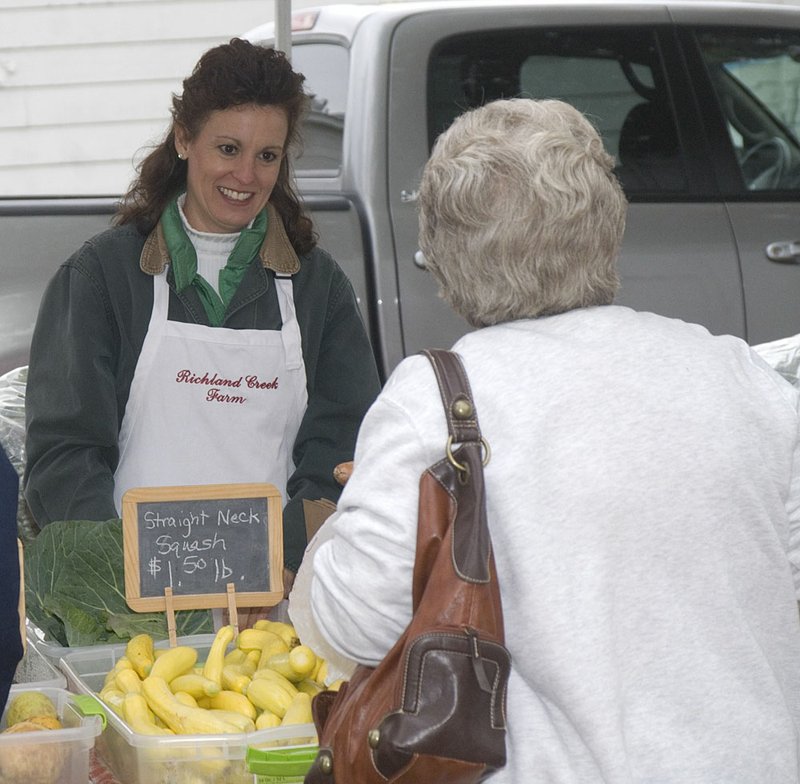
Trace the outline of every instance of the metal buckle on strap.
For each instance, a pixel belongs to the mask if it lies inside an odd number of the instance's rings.
[[[446,455],[448,460],[455,469],[462,473],[468,473],[469,469],[467,465],[462,464],[457,461],[453,455],[452,448],[454,441],[453,436],[448,436],[446,447]],[[482,463],[485,468],[491,457],[491,452],[489,444],[482,435],[480,441],[484,454]]]

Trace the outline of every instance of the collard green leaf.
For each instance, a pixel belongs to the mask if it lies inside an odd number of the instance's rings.
[[[125,599],[121,519],[105,521],[66,521],[49,524],[25,549],[25,579],[27,612],[31,621],[44,632],[48,639],[54,639],[62,645],[71,647],[124,641],[141,632],[146,632],[155,638],[165,638],[168,634],[165,613],[135,613],[129,608]],[[206,609],[175,612],[177,635],[208,633],[213,631],[210,613]]]
[[[95,644],[98,639],[109,642],[106,638],[106,625],[103,617],[95,613],[89,612],[58,596],[48,596],[46,602],[46,608],[50,614],[62,620],[67,647],[77,647]]]
[[[166,637],[166,627],[164,613],[153,613],[119,614],[114,614],[109,617],[107,623],[108,628],[120,637],[126,640],[140,633],[150,634],[154,639]]]

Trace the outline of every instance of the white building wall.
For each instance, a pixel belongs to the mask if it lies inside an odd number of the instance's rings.
[[[125,190],[133,174],[133,165],[147,145],[160,139],[168,123],[171,94],[180,90],[181,83],[204,50],[274,19],[275,0],[0,0],[0,198],[19,196],[76,195],[118,195]],[[291,0],[294,10],[327,4],[335,0]],[[795,5],[799,0],[771,0]]]
[[[168,125],[171,93],[180,91],[182,81],[206,49],[274,19],[275,0],[0,0],[0,197],[62,195],[117,195],[125,190],[133,174],[134,163],[146,146],[160,139]],[[293,10],[324,3],[293,0]]]

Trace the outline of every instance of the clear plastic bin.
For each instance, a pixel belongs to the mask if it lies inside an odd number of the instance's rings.
[[[70,673],[65,670],[62,660],[68,655],[108,651],[112,657],[122,655],[125,644],[102,644],[93,646],[73,647],[62,646],[56,642],[44,640],[42,631],[32,624],[28,623],[28,642],[33,644],[41,655],[59,672],[66,676],[66,684],[69,689],[74,690],[76,685],[70,678]],[[214,638],[214,634],[204,634],[177,638],[177,644],[182,645],[190,645],[198,648],[198,651],[208,650]],[[155,641],[155,648],[169,648],[169,639]]]
[[[97,741],[97,752],[118,779],[125,784],[253,784],[254,778],[246,759],[248,748],[262,749],[266,748],[316,745],[316,732],[313,724],[294,725],[239,734],[167,736],[152,736],[134,732],[109,706],[105,706],[108,720],[106,729]],[[81,694],[96,694],[102,687],[105,676],[125,650],[125,645],[99,646],[89,649],[74,649],[62,657],[61,666],[72,688]],[[198,661],[204,661],[213,640],[213,634],[178,638],[178,644],[192,646],[198,650]]]
[[[100,716],[84,716],[73,702],[72,696],[65,689],[48,687],[38,688],[22,685],[12,686],[9,698],[9,706],[15,696],[24,692],[36,691],[47,695],[56,706],[58,716],[63,725],[63,729],[46,729],[30,732],[0,733],[0,780],[5,784],[87,784],[89,777],[90,753],[103,726]],[[6,730],[7,707],[0,721],[0,730]]]

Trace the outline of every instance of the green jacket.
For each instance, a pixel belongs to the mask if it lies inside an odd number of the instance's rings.
[[[59,268],[44,294],[32,341],[26,393],[27,423],[25,497],[39,526],[66,519],[108,520],[119,516],[113,502],[113,478],[118,460],[118,436],[133,376],[148,326],[153,302],[153,276],[162,271],[170,259],[159,227],[147,237],[129,225],[109,229],[91,239]],[[285,565],[296,572],[306,543],[302,498],[337,500],[340,491],[331,474],[337,463],[352,459],[356,436],[362,417],[378,393],[380,384],[375,361],[351,284],[335,261],[319,247],[298,259],[272,206],[268,232],[259,254],[261,263],[252,263],[228,307],[223,327],[234,329],[280,329],[281,320],[274,282],[275,272],[292,274],[295,305],[301,331],[309,404],[293,448],[294,473],[289,477],[284,520]],[[210,324],[193,286],[177,294],[171,267],[166,278],[170,286],[169,318],[177,322]]]

